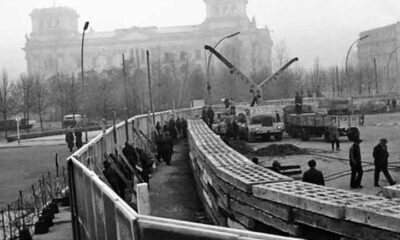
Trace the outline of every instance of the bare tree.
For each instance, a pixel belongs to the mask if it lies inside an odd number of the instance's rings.
[[[14,85],[10,83],[8,79],[8,75],[5,69],[3,69],[2,74],[2,78],[0,84],[0,112],[2,113],[4,121],[5,119],[6,121],[8,117],[15,108],[15,104],[16,102],[14,98],[12,93],[14,86]],[[7,137],[7,128],[5,131],[5,137]]]
[[[41,131],[43,131],[43,116],[42,118],[43,113],[49,106],[49,92],[47,83],[46,83],[40,75],[35,75],[34,78],[33,96],[34,98],[33,112],[38,114],[40,123]]]
[[[18,94],[21,98],[21,101],[18,101],[21,103],[20,107],[23,112],[24,116],[24,118],[28,120],[29,122],[30,114],[33,104],[33,94],[34,80],[33,76],[28,76],[24,74],[22,74],[19,79],[17,83],[17,88]],[[27,128],[28,133],[29,132],[29,128]]]

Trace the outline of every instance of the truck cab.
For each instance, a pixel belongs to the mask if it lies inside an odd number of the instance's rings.
[[[239,108],[237,112],[237,120],[239,128],[239,135],[244,138],[248,141],[251,142],[255,141],[257,137],[267,138],[267,139],[273,136],[275,140],[279,141],[282,140],[284,128],[284,124],[282,121],[282,115],[278,111],[278,110],[269,106],[258,106],[260,107],[255,107]]]

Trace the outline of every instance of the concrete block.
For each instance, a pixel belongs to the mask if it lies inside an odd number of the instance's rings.
[[[373,196],[332,188],[296,181],[284,182],[278,183],[257,185],[253,186],[253,195],[259,198],[291,206],[334,218],[341,219],[345,219],[345,206],[359,203],[364,201],[365,202],[379,201],[381,198]]]
[[[400,198],[400,184],[396,184],[398,185],[388,186],[384,187],[383,190],[383,195],[388,198]]]
[[[354,205],[346,206],[346,220],[355,222],[395,232],[400,233],[400,199],[388,200],[383,198],[379,201],[364,201]]]
[[[250,163],[248,164],[239,165],[223,166],[218,169],[219,173],[219,177],[225,181],[230,183],[243,191],[251,193],[252,191],[252,186],[256,184],[269,183],[279,182],[286,181],[292,181],[293,179],[280,174],[274,172],[262,166]]]
[[[268,226],[269,226],[276,229],[294,236],[299,236],[302,234],[303,230],[299,225],[286,222],[280,219],[274,217],[256,209],[250,206],[244,204],[232,199],[230,199],[230,204],[233,210],[242,214],[248,217],[261,222]]]

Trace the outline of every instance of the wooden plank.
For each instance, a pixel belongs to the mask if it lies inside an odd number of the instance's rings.
[[[303,231],[302,227],[296,224],[292,224],[284,221],[273,216],[265,213],[250,206],[244,204],[232,199],[230,199],[230,204],[233,210],[238,212],[250,218],[254,219],[263,223],[271,227],[276,229],[294,236],[300,236],[303,232]]]
[[[354,239],[365,240],[396,240],[400,239],[400,234],[360,224],[324,216],[314,213],[300,209],[293,209],[294,222],[302,224],[321,229],[341,235],[349,237]]]
[[[284,205],[270,201],[264,200],[256,197],[250,194],[244,192],[225,182],[221,180],[215,182],[222,190],[225,193],[231,198],[235,199],[239,201],[244,202],[251,206],[268,214],[286,221],[290,221],[292,219],[291,210],[291,206]]]
[[[234,216],[235,220],[241,224],[242,225],[246,227],[246,228],[251,230],[252,229],[255,227],[255,221],[253,219],[246,216],[238,212],[234,212]]]

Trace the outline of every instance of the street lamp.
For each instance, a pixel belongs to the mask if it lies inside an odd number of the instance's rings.
[[[209,74],[210,66],[212,55],[212,53],[209,53],[209,57],[208,57],[206,73],[207,81],[207,89],[211,102],[211,87],[209,79]],[[219,44],[226,39],[228,39],[236,36],[240,34],[240,32],[235,32],[235,33],[225,36],[222,38],[215,44],[214,49],[216,49]]]
[[[357,43],[369,37],[369,35],[364,35],[366,36],[361,37],[352,43],[349,48],[347,52],[345,64],[345,75],[347,80],[348,86],[348,90],[351,95],[350,82],[348,76],[348,61],[349,55],[353,46]]]
[[[84,112],[86,116],[83,119],[83,123],[85,128],[86,126],[86,119],[87,118],[86,111],[86,96],[84,78],[84,63],[83,59],[84,51],[84,40],[85,32],[88,28],[89,27],[89,23],[90,22],[86,21],[84,26],[82,35],[81,54],[81,74],[82,82],[83,106],[83,112]],[[85,141],[88,142],[88,133],[86,128],[85,131]]]
[[[390,71],[389,69],[391,60],[394,54],[400,47],[400,45],[398,46],[390,53],[389,58],[387,65],[387,81],[389,84],[390,78]]]

